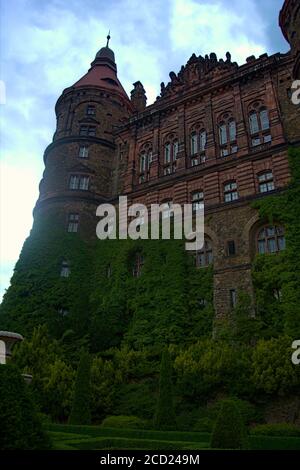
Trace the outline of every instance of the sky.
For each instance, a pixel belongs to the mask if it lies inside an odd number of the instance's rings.
[[[106,42],[106,38],[109,28],[111,32],[110,46],[115,52],[119,78],[129,95],[135,81],[139,80],[143,83],[150,105],[160,92],[160,82],[168,83],[168,74],[172,69],[177,73],[193,53],[204,55],[213,52],[223,58],[228,50],[232,53],[232,60],[242,64],[249,55],[258,56],[263,53],[287,52],[289,48],[278,26],[278,15],[284,0],[0,0],[0,299],[7,287],[24,241],[29,234],[33,222],[32,211],[38,196],[38,185],[43,173],[43,152],[52,139],[55,128],[54,106],[63,89],[70,86],[86,73],[96,53]]]

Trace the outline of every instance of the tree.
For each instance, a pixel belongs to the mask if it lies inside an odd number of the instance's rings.
[[[19,449],[23,450],[40,449],[47,449],[50,445],[47,437],[42,429],[29,389],[19,371],[14,365],[9,364],[5,365],[0,365],[0,414],[1,418],[0,435],[0,450],[10,450]]]
[[[248,447],[247,431],[239,411],[234,401],[230,400],[224,400],[221,407],[211,438],[211,448],[224,449],[247,449]]]
[[[162,354],[159,384],[159,393],[156,413],[154,419],[154,428],[163,430],[172,429],[176,428],[176,419],[173,404],[172,382],[171,373],[171,366],[169,352],[166,348]]]
[[[90,403],[90,381],[91,363],[91,359],[89,354],[86,350],[82,350],[77,372],[73,402],[71,413],[69,419],[69,424],[74,424],[78,425],[83,424],[85,425],[90,424],[91,420]]]

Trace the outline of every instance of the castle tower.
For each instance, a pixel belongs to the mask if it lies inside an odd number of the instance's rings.
[[[64,90],[57,102],[56,107],[57,126],[52,143],[47,147],[44,155],[45,169],[43,178],[40,184],[40,195],[34,211],[35,219],[54,210],[58,224],[65,224],[67,230],[82,231],[82,234],[88,236],[95,233],[95,209],[99,203],[107,201],[118,191],[118,172],[114,139],[114,130],[132,113],[132,105],[117,76],[117,69],[114,53],[108,46],[110,36],[108,36],[107,45],[99,50],[88,72],[72,86]]]
[[[295,56],[295,64],[294,68],[293,73],[295,79],[300,79],[300,4],[298,0],[285,0],[284,4],[280,13],[279,22],[282,31],[285,38],[289,43],[291,47],[292,52]]]

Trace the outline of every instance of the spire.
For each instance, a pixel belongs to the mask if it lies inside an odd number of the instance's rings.
[[[110,34],[110,30],[109,30],[107,38],[107,41],[106,48],[110,47],[109,46],[109,42],[111,38]]]

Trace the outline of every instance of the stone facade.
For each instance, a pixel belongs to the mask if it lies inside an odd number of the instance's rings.
[[[279,22],[280,26],[285,37],[291,46],[292,52],[295,56],[295,64],[293,72],[294,78],[300,79],[300,4],[299,0],[285,0],[283,7],[280,13]]]
[[[45,151],[45,173],[40,185],[40,196],[35,209],[35,217],[41,217],[51,209],[56,211],[58,223],[67,226],[70,214],[76,213],[79,217],[79,232],[86,239],[95,236],[96,223],[95,208],[102,202],[109,201],[116,202],[119,195],[127,195],[130,201],[147,204],[161,203],[167,200],[181,204],[191,202],[195,193],[203,193],[206,214],[205,231],[213,253],[214,275],[214,302],[217,316],[225,315],[230,311],[236,290],[246,291],[254,301],[251,277],[251,263],[257,250],[257,232],[261,227],[256,211],[250,206],[253,201],[268,194],[261,191],[259,177],[263,174],[272,173],[273,182],[272,195],[285,189],[290,177],[287,154],[289,144],[298,145],[300,141],[299,108],[290,101],[291,80],[295,69],[295,55],[293,51],[287,54],[263,55],[258,58],[250,56],[245,64],[238,66],[227,52],[226,58],[218,60],[214,53],[204,57],[193,55],[177,74],[171,71],[169,84],[161,83],[161,94],[152,105],[146,107],[146,94],[141,82],[135,82],[130,100],[118,80],[114,53],[106,46],[99,51],[88,73],[74,85],[63,92],[56,105],[57,127],[53,141]],[[298,12],[291,20],[287,13],[290,4],[299,4],[293,1],[285,3],[281,16],[286,36],[297,46],[297,41],[288,28],[299,20]],[[233,183],[236,194],[231,201],[227,199],[227,185]],[[228,251],[230,243],[234,245],[233,253]],[[88,149],[88,155],[84,155],[82,148]]]

